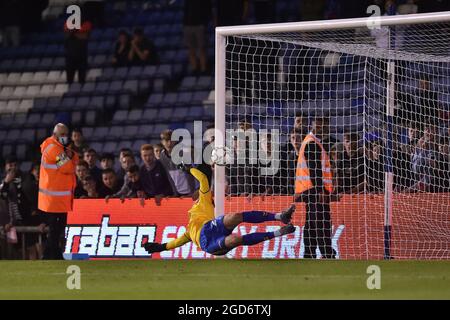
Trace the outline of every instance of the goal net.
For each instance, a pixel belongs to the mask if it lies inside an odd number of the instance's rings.
[[[450,258],[450,35],[450,12],[434,14],[382,17],[376,22],[364,19],[222,28],[216,30],[216,130],[227,133],[215,144],[226,144],[232,151],[232,161],[225,167],[215,167],[216,214],[254,210],[277,212],[295,203],[297,209],[293,222],[297,227],[296,233],[271,240],[256,246],[235,249],[227,255],[231,258],[304,258],[336,257],[342,259],[446,259]],[[330,204],[331,217],[313,192],[304,198],[296,196],[295,180],[304,179],[298,168],[303,165],[297,160],[302,152],[302,143],[314,127],[322,147],[329,157],[334,189]],[[306,148],[308,166],[318,162],[321,170],[310,171],[310,180],[323,185],[325,180],[319,178],[325,168],[317,142],[316,149]],[[261,224],[243,224],[233,231],[239,234],[277,230],[281,224],[273,222]]]

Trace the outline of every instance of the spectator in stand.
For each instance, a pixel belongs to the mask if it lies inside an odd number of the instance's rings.
[[[436,161],[436,167],[433,185],[434,185],[434,192],[450,192],[450,137],[441,137],[439,144],[438,150],[439,150]]]
[[[301,0],[300,3],[300,20],[303,21],[312,21],[323,20],[325,15],[325,11],[327,6],[327,0]]]
[[[148,197],[154,197],[159,205],[161,200],[163,196],[169,196],[173,195],[173,190],[166,172],[163,166],[160,161],[155,158],[153,146],[149,144],[145,144],[141,146],[141,157],[143,164],[140,169],[140,176],[143,188]]]
[[[119,192],[123,183],[124,182],[119,181],[116,174],[114,170],[110,168],[103,170],[102,175],[102,179],[103,183],[102,192],[105,196],[110,196],[115,194]]]
[[[266,135],[262,135],[259,145],[259,160],[257,166],[257,171],[255,170],[256,175],[253,178],[253,185],[255,185],[258,193],[264,196],[283,193],[284,194],[286,193],[285,186],[281,186],[280,165],[279,156],[280,146],[274,145],[274,142],[270,133]]]
[[[88,164],[89,168],[89,175],[93,176],[96,179],[97,183],[101,183],[101,170],[97,165],[97,153],[94,149],[90,148],[84,152],[83,159]]]
[[[305,137],[300,129],[293,128],[290,134],[290,141],[281,147],[280,171],[281,179],[281,184],[284,188],[281,193],[292,195],[294,194],[295,177],[295,173],[298,156],[302,142]]]
[[[416,92],[417,100],[417,106],[416,113],[414,117],[419,124],[424,124],[430,121],[437,122],[439,118],[439,108],[438,97],[437,92],[432,89],[430,79],[428,75],[422,75],[419,82],[419,87]]]
[[[78,153],[80,158],[82,158],[84,153],[89,147],[89,146],[86,142],[82,132],[81,128],[74,128],[72,131],[71,138],[72,142],[71,142],[70,146],[74,151]]]
[[[4,231],[7,232],[15,233],[14,226],[40,226],[42,222],[38,213],[37,205],[38,189],[35,178],[32,174],[22,172],[19,168],[19,164],[15,156],[6,157],[5,166],[6,177],[0,182],[0,198],[6,201],[8,216],[8,222],[4,226]],[[27,257],[31,259],[37,259],[39,254],[37,246],[38,238],[36,234],[26,236],[24,245],[27,250]],[[21,239],[18,239],[20,245]]]
[[[159,58],[154,45],[149,39],[145,37],[142,29],[137,27],[134,31],[133,38],[131,41],[131,47],[128,55],[128,59],[131,65],[144,65],[151,64],[153,65],[159,63]]]
[[[83,181],[85,177],[89,175],[89,166],[87,162],[83,160],[80,160],[77,165],[76,168],[76,178],[77,176],[76,187],[74,193],[74,197],[77,198],[81,198],[81,197],[86,195],[86,193],[84,189],[83,188]]]
[[[364,187],[359,187],[359,191],[376,192],[382,192],[385,188],[384,176],[385,176],[383,148],[382,143],[379,141],[369,143],[367,147],[366,158],[366,172],[365,176]]]
[[[120,67],[127,66],[129,62],[128,57],[131,48],[131,44],[130,35],[124,30],[120,30],[119,32],[117,41],[115,45],[114,54],[112,58],[112,65],[116,67]]]
[[[337,179],[338,185],[337,187],[338,193],[344,192],[345,193],[358,193],[362,191],[358,188],[364,186],[361,184],[364,180],[364,157],[362,148],[359,148],[359,134],[350,132],[344,133],[344,142],[341,144],[337,144],[336,148],[338,157],[336,164]]]
[[[393,168],[395,181],[394,182],[396,190],[400,190],[406,188],[410,186],[414,183],[414,176],[411,169],[412,165],[411,160],[418,141],[420,137],[419,134],[420,134],[415,122],[411,121],[409,124],[407,131],[407,135],[404,140],[399,143],[397,147],[393,151]]]
[[[22,21],[25,8],[22,0],[2,0],[0,3],[0,30],[2,34],[2,43],[4,47],[16,47],[20,45],[21,35],[21,30],[20,28]]]
[[[155,158],[158,160],[160,160],[160,154],[164,148],[164,147],[161,143],[157,143],[159,144],[154,145],[154,150]]]
[[[132,165],[127,171],[127,177],[126,181],[120,190],[116,193],[111,196],[106,196],[106,202],[111,198],[120,198],[123,203],[126,198],[141,198],[141,205],[144,205],[144,201],[147,196],[145,193],[142,183],[140,179],[140,171],[138,165]]]
[[[117,175],[119,180],[124,180],[122,181],[126,182],[127,176],[126,172],[131,166],[135,164],[135,159],[132,153],[124,152],[124,153],[122,156],[120,161],[121,167]]]
[[[194,193],[195,189],[195,183],[192,175],[181,169],[175,164],[172,160],[171,154],[173,149],[177,143],[171,140],[172,136],[172,130],[165,130],[160,135],[161,139],[161,143],[164,147],[164,149],[160,155],[160,160],[167,172],[169,176],[169,180],[171,184],[172,188],[177,196],[190,196]]]
[[[437,167],[436,161],[438,157],[437,130],[434,124],[430,123],[425,127],[423,136],[418,141],[415,149],[412,155],[411,162],[412,160],[412,171],[416,182],[409,188],[404,191],[426,191],[424,192],[432,191],[433,176]]]
[[[302,140],[303,142],[303,138],[308,134],[308,119],[301,113],[303,112],[298,111],[295,116],[294,123],[294,130],[302,135]]]
[[[71,85],[74,81],[75,73],[78,73],[78,79],[79,83],[83,84],[85,83],[88,66],[88,44],[90,33],[92,29],[92,23],[86,20],[82,22],[80,29],[69,29],[68,21],[64,24],[65,40],[65,50],[66,68],[67,82]]]
[[[207,74],[207,67],[208,69],[207,60],[206,46],[207,38],[207,28],[212,16],[212,5],[211,0],[185,0],[184,5],[184,16],[183,21],[184,31],[184,41],[189,51],[189,61],[194,74]]]
[[[86,194],[80,198],[87,199],[95,199],[104,198],[106,195],[101,194],[98,190],[96,181],[94,177],[90,175],[89,175],[84,178],[82,182],[83,184],[83,188]]]
[[[100,164],[101,170],[112,169],[114,169],[114,165],[115,159],[113,154],[111,153],[104,153],[100,158]]]

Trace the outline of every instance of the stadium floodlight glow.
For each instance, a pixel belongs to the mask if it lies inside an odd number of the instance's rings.
[[[215,147],[235,147],[225,131],[247,126],[257,130],[279,130],[281,143],[289,141],[295,115],[299,112],[310,121],[314,115],[323,114],[330,116],[332,137],[343,142],[344,133],[359,137],[359,162],[348,168],[344,158],[352,143],[329,145],[329,154],[334,157],[333,166],[335,183],[344,199],[332,204],[332,217],[334,228],[344,224],[339,246],[346,246],[342,258],[355,259],[391,259],[450,259],[450,191],[445,170],[445,157],[439,151],[441,138],[450,132],[442,114],[450,111],[450,12],[433,13],[336,20],[222,27],[216,28],[215,69],[215,125],[216,133]],[[293,191],[290,185],[295,177],[295,165],[287,161],[288,149],[281,148],[277,153],[281,162],[281,171],[271,179],[259,177],[260,162],[216,167],[214,181],[216,216],[243,209],[228,205],[226,193],[245,198],[241,204],[247,208],[263,208],[268,211],[275,211],[293,202]],[[417,143],[407,132],[419,129],[420,134]],[[250,147],[247,154],[259,154]],[[297,217],[300,227],[305,217]],[[272,201],[267,196],[273,194],[277,200]],[[266,148],[258,140],[258,148]]]

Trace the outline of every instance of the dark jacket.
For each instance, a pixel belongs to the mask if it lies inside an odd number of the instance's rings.
[[[143,188],[147,195],[151,197],[158,195],[170,196],[173,195],[173,190],[166,172],[163,166],[159,160],[155,160],[153,166],[149,169],[144,165],[141,166],[140,171],[140,177]]]

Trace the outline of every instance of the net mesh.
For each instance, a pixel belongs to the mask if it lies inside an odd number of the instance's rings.
[[[371,30],[367,28],[324,31],[228,36],[226,40],[226,90],[231,93],[225,107],[228,146],[233,150],[234,161],[225,168],[227,182],[225,212],[236,212],[258,209],[277,212],[296,202],[297,209],[293,223],[299,227],[295,233],[253,247],[234,250],[227,256],[282,258],[333,257],[348,259],[378,259],[391,257],[401,259],[450,259],[450,127],[449,123],[450,71],[450,23],[432,23],[416,25],[386,26]],[[320,142],[330,158],[335,193],[328,209],[312,195],[300,202],[295,193],[296,170],[302,142],[312,128],[313,120],[318,115],[328,116],[330,134],[321,136]],[[257,231],[270,231],[279,227],[275,222],[261,225],[243,225],[234,231],[241,234]],[[392,186],[392,198],[385,196]],[[308,149],[308,157],[315,153]]]

